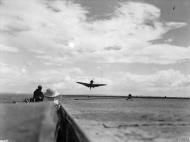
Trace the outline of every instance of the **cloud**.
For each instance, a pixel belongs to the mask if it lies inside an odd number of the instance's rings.
[[[105,87],[95,89],[94,92],[101,90],[101,93],[112,94],[114,94],[113,93],[126,95],[126,92],[130,92],[140,93],[138,92],[144,93],[145,96],[147,92],[148,93],[152,92],[156,93],[151,95],[160,95],[157,93],[161,92],[159,91],[164,92],[165,95],[169,95],[168,92],[176,90],[177,91],[181,91],[188,90],[190,85],[190,74],[185,74],[180,72],[180,71],[172,69],[167,69],[169,70],[163,70],[157,71],[151,74],[136,74],[128,72],[121,71],[119,72],[114,72],[110,73],[103,77],[94,76],[94,81],[97,83],[104,83],[109,84]],[[89,80],[93,77],[89,75],[82,71],[78,68],[74,68],[70,69],[48,70],[39,72],[35,75],[41,78],[35,79],[37,80],[47,87],[53,88],[61,92],[67,92],[71,93],[78,91],[77,93],[82,93],[86,92],[86,88],[82,86],[75,83],[75,82],[79,80],[85,82],[89,82]],[[172,94],[175,95],[177,94]]]
[[[173,39],[171,38],[165,40],[166,43],[170,43],[173,42]]]
[[[178,93],[169,94],[169,92],[174,92],[176,91],[181,92],[186,91],[187,94],[189,90],[190,80],[190,74],[184,74],[177,70],[169,69],[167,70],[163,70],[157,71],[154,73],[146,75],[147,74],[143,75],[135,74],[127,72],[122,72],[114,73],[112,76],[112,85],[106,86],[113,89],[114,90],[120,90],[120,92],[131,92],[140,93],[144,95],[148,94],[151,95],[176,95],[186,95],[184,94],[177,94]],[[120,79],[118,79],[118,75],[119,77],[120,75]],[[155,94],[151,94],[152,91]],[[159,94],[161,92],[164,94]],[[116,76],[117,78],[113,78]]]
[[[11,85],[16,83],[20,83],[22,84],[24,83],[23,80],[26,80],[26,75],[24,73],[27,71],[23,72],[22,70],[24,70],[19,68],[19,67],[11,65],[4,63],[0,63],[0,79],[1,77],[0,83],[1,85],[5,85],[6,86],[7,84]]]
[[[0,83],[1,89],[0,91],[3,92],[4,90],[10,92],[10,89],[13,88],[11,91],[19,91],[16,89],[22,90],[21,92],[30,90],[34,89],[37,85],[41,84],[44,88],[50,88],[62,91],[66,90],[71,89],[78,76],[84,75],[82,70],[80,68],[72,67],[74,68],[61,69],[63,68],[49,69],[37,70],[34,72],[28,71],[27,68],[11,65],[4,63],[0,63],[0,79],[1,77]]]
[[[8,46],[1,44],[0,45],[0,51],[11,52],[18,52],[19,50],[15,47]]]
[[[190,83],[190,75],[188,74],[183,74],[179,71],[174,70],[172,69],[168,69],[170,70],[165,70],[156,72],[156,74],[152,75],[152,79],[151,81],[152,85],[150,86],[157,88],[162,89],[164,88],[162,87],[171,89],[175,90],[181,88],[187,87],[188,86],[186,85]]]
[[[80,76],[84,73],[83,72],[80,68],[72,67],[73,68],[61,69],[62,68],[56,69],[50,69],[39,71],[34,74],[33,79],[34,81],[44,85],[45,86],[49,88],[52,88],[62,90],[69,88],[71,88],[71,87],[76,80],[77,75],[78,76]]]
[[[121,71],[117,72],[112,72],[107,74],[103,77],[98,77],[98,75],[93,76],[96,83],[104,83],[108,84],[106,87],[96,88],[93,93],[100,91],[107,94],[112,95],[110,94],[118,95],[116,94],[126,95],[126,92],[131,92],[135,94],[141,93],[143,95],[161,95],[158,93],[162,92],[162,95],[169,95],[171,94],[167,94],[172,91],[184,92],[187,93],[182,95],[188,94],[190,83],[190,74],[185,74],[177,70],[171,69],[166,70],[160,70],[155,72],[151,74],[136,74],[128,72]],[[32,90],[35,86],[41,84],[45,90],[45,88],[51,88],[63,93],[85,93],[87,88],[76,84],[75,82],[79,80],[81,81],[88,82],[92,77],[90,74],[88,74],[79,68],[75,67],[69,68],[61,68],[40,70],[32,73],[29,72],[24,68],[13,66],[4,63],[0,63],[0,76],[1,78],[0,83],[1,87],[1,91],[7,88],[17,86],[17,88],[22,88],[22,90],[27,89]],[[102,68],[96,67],[100,70]],[[176,93],[170,95],[176,95]],[[150,94],[153,92],[155,94]],[[178,95],[182,94],[177,94]]]
[[[129,58],[129,62],[135,62],[147,63],[164,64],[173,64],[179,61],[181,61],[185,59],[190,59],[190,47],[184,48],[186,47],[181,47],[173,45],[163,44],[157,44],[155,45],[151,45],[146,47],[141,50],[134,52],[134,54],[130,57]]]
[[[180,28],[187,25],[186,23],[174,22],[169,22],[165,23],[166,25],[166,27],[167,25],[169,29],[174,29],[172,28],[176,29],[174,28]]]
[[[39,1],[35,0],[28,2],[22,0],[12,1],[8,0],[2,2],[0,13],[0,15],[3,19],[3,25],[0,30],[3,31],[0,36],[6,36],[9,40],[9,44],[21,48],[25,48],[33,53],[36,57],[50,62],[60,64],[72,61],[73,62],[83,61],[88,59],[91,55],[94,62],[101,60],[101,62],[146,62],[140,57],[136,58],[136,53],[151,47],[155,49],[151,42],[152,41],[160,38],[170,30],[182,27],[187,23],[169,21],[169,22],[160,21],[161,10],[155,6],[147,3],[135,2],[124,2],[112,12],[112,16],[108,19],[102,19],[91,21],[87,20],[88,9],[85,9],[82,5],[69,1],[59,1],[61,0],[49,1],[43,0]],[[154,62],[161,64],[171,62],[170,59],[159,57],[154,57],[161,61]],[[143,58],[152,59],[151,57],[144,54]],[[169,44],[168,46],[164,46],[166,50],[170,50]],[[182,57],[172,61],[173,63],[184,57]],[[36,50],[42,54],[36,54]],[[182,50],[181,52],[183,52],[183,48],[178,47]],[[108,50],[112,48],[114,50]]]
[[[110,50],[117,50],[115,51],[120,50],[122,49],[119,47],[118,47],[114,46],[116,47],[105,47],[104,49],[109,51]]]

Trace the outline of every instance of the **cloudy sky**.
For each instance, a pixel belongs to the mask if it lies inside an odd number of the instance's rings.
[[[190,97],[190,7],[190,0],[85,0],[0,0],[0,92],[32,93],[38,84],[42,85],[44,89],[52,88],[64,94],[94,94],[127,95],[131,92],[133,95],[170,96],[186,96]],[[88,81],[92,79],[97,83],[107,83],[108,85],[104,87],[97,88],[91,91],[87,88],[75,83],[77,81]]]

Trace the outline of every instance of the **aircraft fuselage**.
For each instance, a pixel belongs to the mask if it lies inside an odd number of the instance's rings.
[[[90,83],[90,91],[92,87],[93,86],[93,82],[95,81],[91,80]]]

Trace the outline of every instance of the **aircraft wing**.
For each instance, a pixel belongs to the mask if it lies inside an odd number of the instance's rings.
[[[106,84],[92,84],[92,87],[96,87],[108,85]]]
[[[81,82],[75,82],[82,85],[83,85],[87,87],[90,87],[90,84]]]

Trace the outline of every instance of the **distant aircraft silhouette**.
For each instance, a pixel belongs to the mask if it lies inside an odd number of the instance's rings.
[[[77,83],[85,86],[90,88],[91,91],[91,88],[102,86],[108,85],[106,84],[94,84],[94,81],[92,80],[91,79],[90,83],[79,82],[75,82]]]
[[[128,100],[132,99],[132,95],[130,94],[129,94],[126,100]]]

